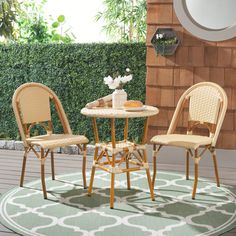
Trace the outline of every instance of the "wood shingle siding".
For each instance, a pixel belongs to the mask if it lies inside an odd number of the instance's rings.
[[[206,81],[214,82],[222,86],[226,91],[228,98],[228,110],[217,145],[218,148],[236,149],[236,38],[221,42],[211,42],[199,39],[188,32],[182,27],[175,14],[173,6],[173,0],[147,0],[147,57],[146,61],[147,67],[146,90],[146,104],[157,106],[160,110],[160,114],[152,119],[149,126],[149,138],[154,135],[166,132],[170,123],[171,116],[181,95],[187,88],[196,83]],[[168,28],[172,28],[178,33],[181,43],[174,55],[165,57],[161,56],[157,57],[155,51],[150,42],[153,35],[158,27]],[[187,111],[180,119],[179,126],[180,124],[179,132],[185,132],[184,125],[186,125]]]

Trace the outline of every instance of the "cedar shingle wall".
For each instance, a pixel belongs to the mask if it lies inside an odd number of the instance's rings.
[[[156,116],[151,118],[149,126],[149,138],[157,134],[166,133],[172,117],[176,105],[181,95],[189,86],[202,81],[211,81],[223,86],[228,96],[229,103],[227,113],[218,142],[217,147],[229,149],[236,149],[236,38],[226,41],[217,43],[201,40],[193,36],[184,29],[179,22],[174,12],[172,0],[147,0],[148,7],[147,16],[147,57],[146,61],[147,67],[146,90],[146,104],[157,106],[161,112]],[[170,27],[175,29],[180,37],[182,43],[177,50],[175,55],[166,57],[156,56],[154,49],[150,42],[151,38],[157,27]],[[178,131],[185,132],[186,130],[187,110],[179,121]]]

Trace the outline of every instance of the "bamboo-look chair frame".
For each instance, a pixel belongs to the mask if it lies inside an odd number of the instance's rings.
[[[216,181],[218,188],[220,185],[219,176],[218,172],[215,147],[226,112],[228,103],[226,94],[224,90],[218,85],[214,83],[210,82],[203,82],[194,85],[184,92],[180,99],[178,103],[168,130],[167,135],[161,135],[155,136],[150,140],[153,144],[153,174],[152,183],[153,189],[155,185],[156,173],[156,161],[158,153],[163,146],[173,146],[186,148],[186,179],[189,180],[189,157],[191,156],[194,161],[194,171],[195,171],[193,188],[192,193],[192,199],[195,199],[196,192],[197,188],[198,178],[198,170],[199,162],[203,154],[209,149],[213,159]],[[193,130],[198,127],[204,127],[208,129],[209,133],[210,141],[205,141],[197,143],[193,146],[184,143],[178,144],[178,136],[176,136],[176,140],[173,142],[161,142],[161,139],[166,137],[168,140],[168,135],[176,134],[175,132],[180,115],[187,103],[191,101],[191,98],[194,92],[199,88],[203,89],[208,88],[215,90],[218,95],[219,102],[219,106],[216,110],[215,118],[215,122],[206,122],[203,120],[192,121],[189,116],[187,132],[186,138],[193,136]],[[204,106],[211,106],[210,101],[208,101],[208,104],[201,104]],[[199,154],[199,147],[204,148]],[[196,99],[201,99],[201,95]],[[203,112],[200,110],[195,112]]]
[[[77,144],[78,148],[83,154],[82,174],[83,178],[83,185],[86,189],[86,147],[88,140],[85,136],[79,135],[73,135],[67,118],[65,112],[59,99],[55,93],[45,85],[38,83],[26,83],[17,88],[13,96],[12,103],[13,108],[19,130],[24,146],[25,151],[24,151],[21,175],[20,182],[20,187],[23,187],[27,157],[29,152],[32,151],[40,161],[41,165],[41,179],[43,194],[44,198],[47,199],[47,194],[45,180],[45,161],[50,152],[51,158],[51,164],[52,180],[55,180],[54,155],[53,149],[58,147],[67,146],[66,143],[61,143],[65,140],[69,138],[73,138],[72,142],[70,139],[70,144]],[[48,102],[45,106],[39,101],[39,108],[43,108],[47,109],[48,114],[45,115],[45,110],[43,109],[42,110],[43,115],[41,120],[37,118],[32,109],[31,109],[33,105],[29,99],[25,102],[31,107],[25,106],[26,109],[29,109],[29,112],[26,116],[26,120],[24,120],[24,115],[21,108],[21,100],[24,95],[27,91],[33,90],[31,89],[35,89],[39,94],[35,93],[32,98],[40,99],[40,94],[45,94],[44,95],[45,100],[43,99],[42,103],[48,100]],[[50,100],[54,103],[57,112],[61,123],[63,128],[64,134],[55,135],[54,139],[52,120],[51,119]],[[48,135],[35,136],[31,137],[30,132],[35,125],[38,125],[45,129]],[[37,144],[37,138],[40,139],[43,137],[50,137],[50,144],[45,146],[39,142]],[[47,116],[46,120],[42,119]],[[39,148],[39,152],[37,151],[37,147]],[[57,142],[61,140],[60,137],[62,142]],[[78,140],[81,139],[81,142]]]

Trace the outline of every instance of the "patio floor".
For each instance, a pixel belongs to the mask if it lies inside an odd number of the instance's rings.
[[[0,194],[1,194],[14,187],[19,185],[20,174],[21,172],[22,152],[20,151],[0,150]],[[233,160],[235,156],[236,151],[228,151],[220,150],[218,153],[219,167],[219,171],[221,178],[221,183],[236,185],[236,162]],[[56,174],[61,174],[71,172],[81,171],[82,158],[76,155],[57,154],[55,160]],[[177,158],[175,157],[181,154],[174,149],[169,149],[168,152],[164,152],[165,159],[160,157],[159,163],[157,168],[160,170],[182,171],[185,169],[183,159]],[[26,182],[38,179],[40,178],[40,167],[39,162],[36,157],[31,154],[30,153],[27,163],[25,181]],[[207,159],[211,159],[207,157],[205,161],[200,162],[200,176],[202,177],[213,178],[213,170],[211,164]],[[5,236],[16,235],[15,233],[9,230],[0,224],[0,236]],[[225,236],[236,236],[236,228],[231,231],[223,235]],[[88,156],[87,167],[89,171],[92,163],[92,157]],[[46,163],[46,174],[50,176],[50,163]],[[175,158],[171,160],[170,156],[174,156]],[[192,173],[192,165],[190,169]],[[163,153],[160,154],[163,156]]]

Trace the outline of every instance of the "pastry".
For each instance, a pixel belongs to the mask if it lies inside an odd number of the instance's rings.
[[[143,107],[143,103],[141,101],[135,100],[129,100],[125,102],[124,105],[125,108],[138,108]]]

